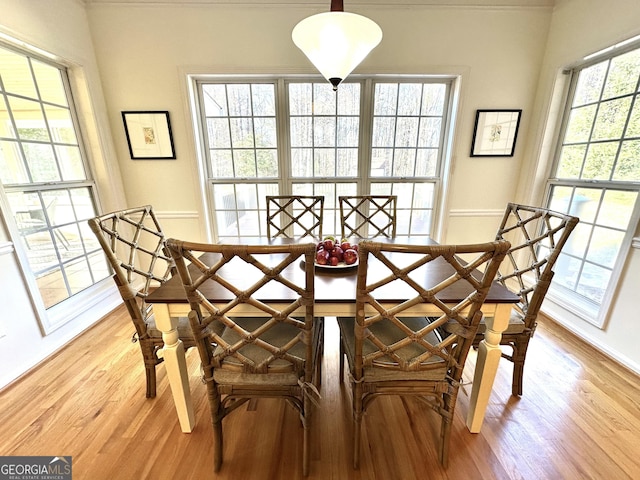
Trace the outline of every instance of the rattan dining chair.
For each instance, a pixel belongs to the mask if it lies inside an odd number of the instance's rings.
[[[396,234],[397,212],[397,195],[362,195],[360,196],[339,196],[339,202],[341,225],[341,234],[342,238],[356,237],[361,238],[374,238],[378,237],[395,238]]]
[[[167,243],[183,283],[190,306],[189,320],[196,339],[208,392],[214,432],[214,471],[221,468],[223,449],[222,420],[231,412],[252,398],[269,397],[284,399],[299,411],[303,429],[303,475],[309,473],[310,414],[317,392],[314,382],[314,356],[317,334],[314,319],[314,267],[315,243],[280,245],[216,245],[192,243],[170,239]],[[227,302],[212,304],[207,298],[205,289],[217,286],[230,294]],[[280,304],[257,300],[258,290],[279,288]],[[300,269],[300,260],[304,260],[304,281],[295,280],[291,277]],[[296,451],[288,446],[284,451]]]
[[[132,338],[132,342],[139,342],[146,370],[146,398],[156,397],[156,366],[164,360],[158,357],[158,352],[164,345],[161,331],[156,327],[151,304],[146,304],[145,299],[150,289],[163,283],[175,273],[175,265],[165,245],[165,236],[151,205],[117,211],[90,219],[88,223],[98,240],[113,271],[113,278],[133,323],[136,331]],[[186,349],[196,345],[186,317],[178,320],[178,334]]]
[[[352,390],[354,468],[359,468],[361,427],[364,412],[373,400],[383,395],[416,396],[441,416],[439,456],[442,465],[447,467],[450,433],[462,371],[482,315],[481,308],[498,268],[509,247],[509,241],[500,241],[482,244],[457,246],[447,245],[414,245],[388,244],[365,240],[359,244],[360,257],[357,273],[356,318],[338,317],[341,340],[341,360],[346,353]],[[437,279],[422,274],[421,269],[430,262],[450,264],[451,270],[446,278]],[[400,299],[392,304],[380,304],[377,299],[380,292],[392,287]],[[446,303],[447,289],[462,289],[466,297],[457,304]],[[406,310],[422,304],[431,309],[428,316],[417,317]],[[449,333],[441,334],[443,325],[453,321],[457,327]],[[465,254],[466,262],[457,256]]]
[[[322,239],[324,204],[324,196],[309,196],[293,195],[289,196],[266,196],[267,210],[267,238],[283,237],[301,239],[308,236],[316,240]]]
[[[576,217],[543,208],[513,203],[508,203],[504,215],[496,236],[496,240],[507,239],[513,244],[507,255],[508,261],[503,262],[495,279],[519,295],[521,299],[514,307],[507,329],[503,332],[500,344],[511,348],[511,354],[503,352],[502,357],[513,362],[512,395],[521,396],[523,392],[523,372],[529,343],[535,332],[538,314],[554,275],[553,268],[570,235],[580,220]],[[485,325],[482,321],[473,345],[478,346],[484,337]]]

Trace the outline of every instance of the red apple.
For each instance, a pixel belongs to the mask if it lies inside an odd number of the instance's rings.
[[[344,261],[347,265],[351,265],[355,263],[358,259],[358,255],[357,251],[352,248],[344,251]]]
[[[350,242],[346,241],[343,241],[340,245],[343,251],[348,249],[352,247],[351,246]]]
[[[320,265],[326,265],[328,262],[329,258],[329,254],[330,253],[325,250],[319,250],[316,255],[316,263]]]
[[[329,264],[334,267],[338,265],[339,261],[339,260],[337,257],[333,256],[330,257],[329,258]]]
[[[334,240],[330,239],[325,239],[324,242],[324,246],[325,250],[331,251],[335,247],[335,243]]]
[[[335,257],[339,260],[337,261],[343,261],[343,254],[344,250],[341,247],[337,246],[336,246],[331,253],[331,256]]]

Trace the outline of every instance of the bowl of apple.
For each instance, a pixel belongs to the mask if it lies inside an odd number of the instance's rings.
[[[358,245],[346,239],[337,240],[337,238],[332,236],[326,236],[323,240],[317,243],[315,261],[316,267],[329,270],[343,270],[356,268],[358,264]]]

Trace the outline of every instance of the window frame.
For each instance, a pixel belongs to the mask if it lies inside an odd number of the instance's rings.
[[[346,81],[361,83],[358,164],[357,174],[352,177],[294,177],[290,171],[291,153],[289,123],[288,84],[297,82],[322,83],[316,75],[264,75],[194,74],[188,76],[192,100],[193,122],[197,140],[199,166],[209,227],[206,234],[215,241],[221,241],[215,216],[213,184],[224,184],[235,185],[265,183],[277,185],[279,195],[300,194],[295,189],[295,185],[306,184],[315,185],[325,183],[338,184],[355,183],[357,195],[368,194],[374,184],[433,183],[433,203],[430,207],[431,215],[430,231],[424,237],[438,238],[442,230],[442,207],[445,202],[447,180],[446,176],[450,169],[451,155],[457,98],[459,91],[459,75],[353,75]],[[275,178],[214,178],[211,173],[205,110],[201,93],[203,83],[255,83],[268,82],[275,84],[278,163],[281,174]],[[438,158],[435,176],[405,177],[375,177],[370,175],[372,145],[362,140],[371,136],[373,125],[374,90],[376,82],[409,83],[432,83],[445,84],[444,103],[440,136],[438,142]],[[336,192],[336,216],[339,211]],[[339,218],[334,226],[339,232]],[[325,234],[330,233],[325,222]],[[325,215],[328,208],[325,202]],[[304,192],[309,195],[317,193]]]
[[[551,196],[555,187],[598,189],[603,193],[610,190],[621,191],[631,191],[637,194],[628,225],[620,245],[617,256],[611,269],[611,274],[600,305],[580,294],[555,282],[552,283],[547,295],[552,301],[591,324],[601,329],[605,328],[609,318],[614,298],[618,290],[620,280],[631,249],[638,242],[635,236],[640,220],[640,181],[623,181],[588,179],[573,179],[559,178],[557,174],[578,83],[580,72],[592,66],[640,48],[640,40],[621,44],[584,58],[582,62],[573,65],[562,72],[567,75],[562,111],[552,154],[552,160],[546,182],[544,197],[545,206],[549,206],[552,200]],[[640,86],[636,86],[635,103],[630,106],[630,111],[640,100]],[[612,99],[599,100],[593,103],[599,105]],[[587,146],[601,141],[588,139]],[[602,195],[597,206],[599,210],[603,204]],[[587,263],[585,255],[580,258],[582,262]],[[626,119],[625,130],[630,122]]]
[[[57,57],[32,50],[28,45],[17,46],[7,41],[0,40],[0,47],[53,67],[60,70],[62,83],[64,90],[86,178],[79,180],[49,182],[36,182],[6,185],[0,182],[0,218],[6,227],[11,246],[17,258],[17,263],[42,334],[46,336],[83,314],[87,310],[93,308],[96,304],[110,299],[113,295],[110,275],[96,281],[91,285],[75,293],[71,293],[67,298],[47,308],[45,304],[35,276],[31,268],[26,248],[23,242],[7,196],[10,192],[29,192],[38,193],[56,190],[68,191],[77,188],[87,188],[90,194],[90,200],[96,212],[100,211],[100,197],[83,135],[83,131],[72,89],[73,75],[71,66]],[[86,257],[98,252],[99,249],[85,250]],[[65,286],[69,286],[65,280]]]

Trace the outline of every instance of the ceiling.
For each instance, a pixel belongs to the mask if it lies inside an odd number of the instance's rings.
[[[351,6],[396,6],[400,7],[413,6],[486,6],[553,7],[559,0],[344,0],[346,11]],[[144,4],[167,5],[216,5],[294,5],[317,6],[326,6],[328,11],[331,0],[80,0],[87,5],[114,4],[125,5]]]

